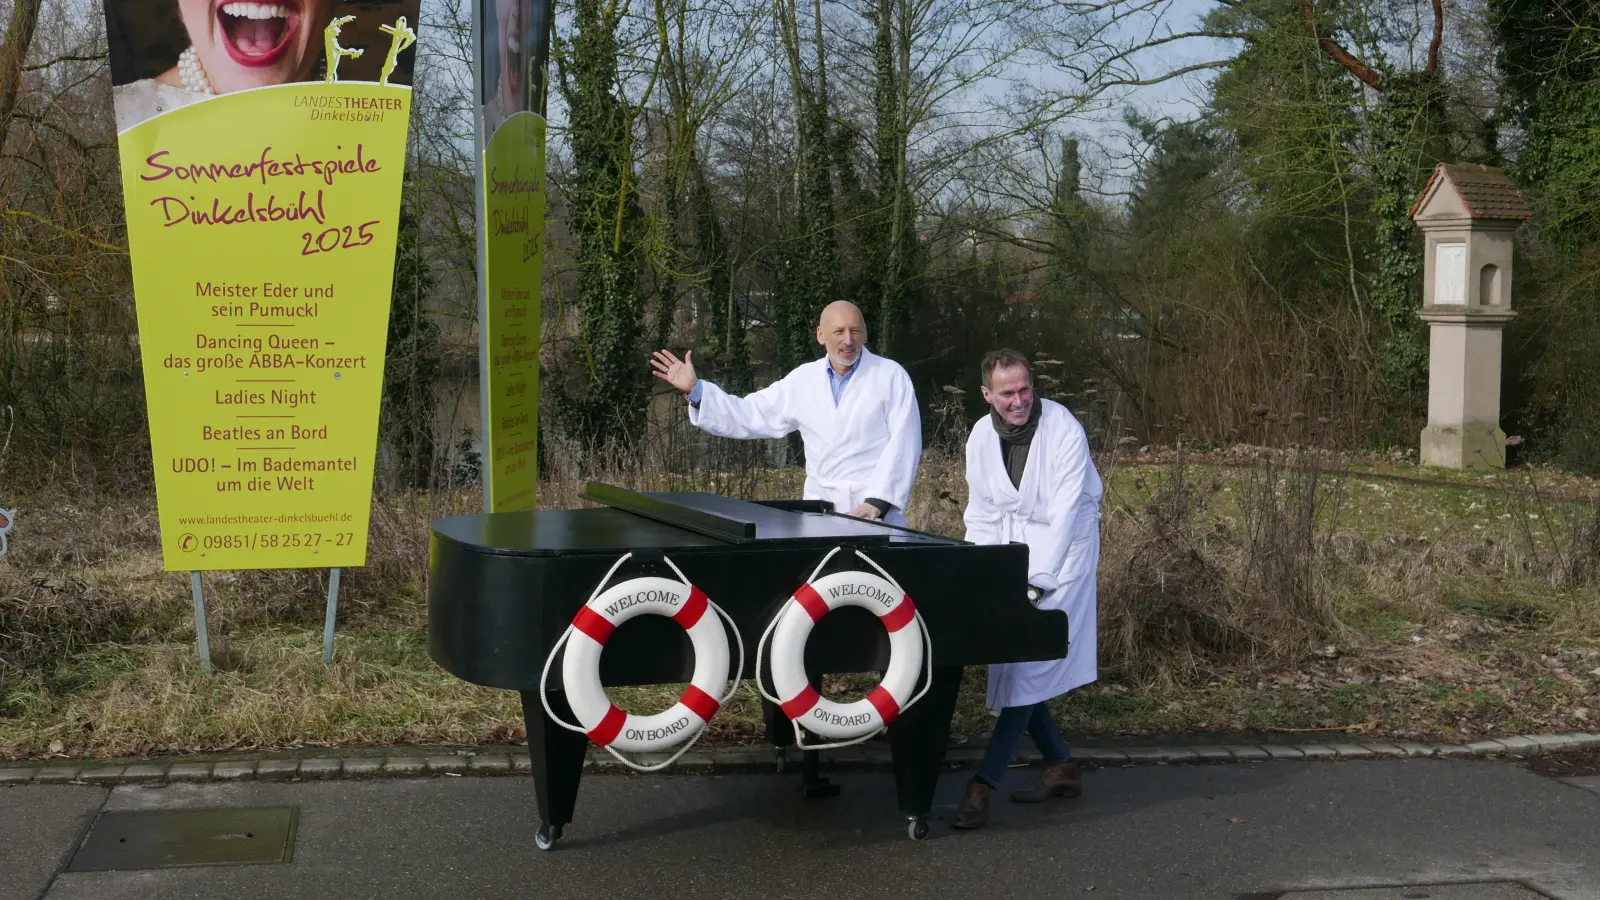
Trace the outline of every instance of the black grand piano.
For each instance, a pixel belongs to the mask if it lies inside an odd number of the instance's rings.
[[[589,738],[552,722],[538,694],[547,658],[581,607],[623,553],[633,554],[615,576],[672,575],[662,558],[664,554],[732,618],[746,649],[743,678],[755,678],[757,641],[784,603],[834,547],[865,552],[901,584],[925,622],[932,650],[926,694],[887,728],[899,803],[912,839],[924,839],[964,666],[1062,658],[1069,648],[1066,614],[1036,609],[1027,598],[1025,545],[984,546],[837,513],[823,501],[741,501],[709,493],[643,493],[591,482],[583,496],[597,508],[468,515],[435,520],[430,534],[429,655],[444,670],[474,684],[520,691],[541,823],[535,842],[549,850],[572,819]],[[685,631],[664,616],[648,615],[622,623],[606,644],[599,670],[604,686],[686,683],[694,663]],[[888,634],[871,611],[845,606],[822,617],[805,645],[806,674],[816,686],[823,674],[884,671],[888,658]],[[793,728],[777,706],[766,701],[766,730],[780,758],[794,740]],[[557,664],[550,668],[546,689],[550,710],[570,721]],[[811,796],[837,791],[816,774],[816,753],[804,753],[804,783]],[[853,552],[843,552],[826,569],[861,568]]]

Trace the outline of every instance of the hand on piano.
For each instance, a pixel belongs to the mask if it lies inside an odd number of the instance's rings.
[[[877,507],[869,503],[864,502],[851,511],[849,515],[860,518],[876,520],[881,517]]]

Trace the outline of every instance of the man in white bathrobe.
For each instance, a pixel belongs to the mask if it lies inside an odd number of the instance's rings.
[[[965,451],[969,498],[965,512],[966,540],[980,544],[1025,543],[1029,549],[1028,578],[1031,598],[1040,609],[1063,610],[1068,614],[1070,645],[1066,659],[989,666],[987,706],[999,714],[984,760],[968,786],[952,824],[959,829],[978,828],[987,822],[989,798],[1016,754],[1024,731],[1030,732],[1043,757],[1044,771],[1037,785],[1010,795],[1018,803],[1081,795],[1081,774],[1050,715],[1047,701],[1098,678],[1096,632],[1100,505],[1104,487],[1093,464],[1084,428],[1063,405],[1035,396],[1028,359],[1011,349],[989,353],[981,363],[982,393],[992,410],[973,427]]]
[[[681,360],[668,350],[657,351],[651,360],[655,375],[682,392],[688,398],[690,422],[710,433],[729,438],[781,438],[798,429],[802,436],[807,464],[803,499],[830,501],[840,513],[905,525],[905,514],[922,449],[920,415],[911,379],[899,364],[866,350],[866,327],[859,308],[847,301],[835,301],[823,310],[815,338],[826,350],[825,358],[798,366],[775,384],[740,398],[695,375],[691,351]]]

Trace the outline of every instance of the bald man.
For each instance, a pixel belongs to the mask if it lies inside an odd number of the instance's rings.
[[[681,360],[666,349],[653,354],[654,374],[687,396],[691,423],[714,435],[740,439],[779,438],[799,429],[807,458],[804,499],[830,501],[836,510],[860,517],[905,525],[905,512],[922,451],[920,416],[911,379],[899,364],[866,350],[866,327],[860,309],[847,301],[835,301],[823,310],[815,337],[826,350],[825,358],[798,366],[779,381],[746,397],[735,397],[695,375],[691,351]]]

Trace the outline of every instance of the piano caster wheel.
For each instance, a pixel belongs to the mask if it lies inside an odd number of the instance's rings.
[[[914,841],[922,841],[926,839],[930,832],[930,827],[926,817],[912,817],[908,823],[907,832],[908,837]]]
[[[553,826],[547,823],[541,823],[535,835],[535,843],[537,848],[542,851],[551,851],[562,834],[561,826]]]
[[[777,774],[786,774],[790,769],[786,751],[784,748],[775,748],[774,753],[774,763]]]

